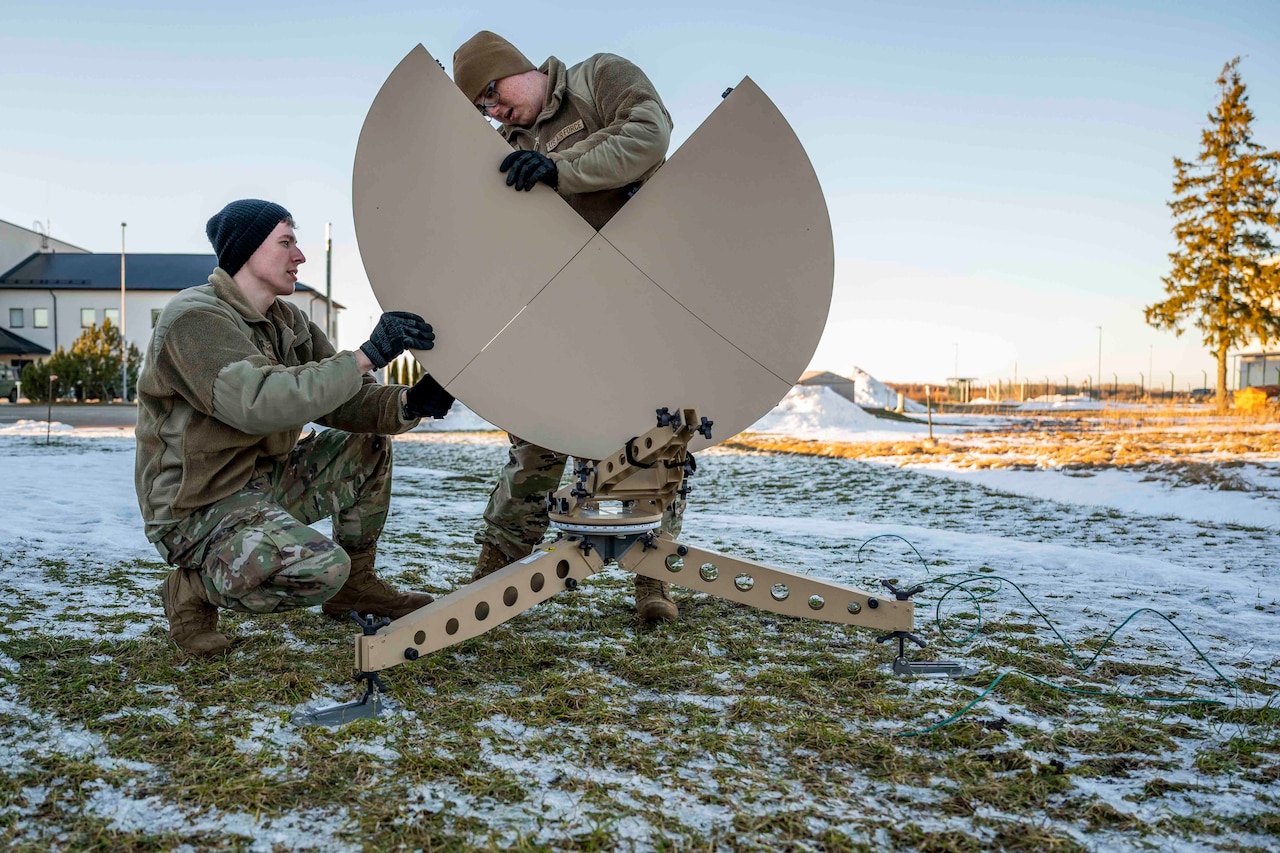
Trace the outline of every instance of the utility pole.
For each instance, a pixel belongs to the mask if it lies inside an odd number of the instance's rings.
[[[1102,379],[1101,364],[1102,342],[1102,325],[1097,326],[1098,334],[1098,352],[1097,369],[1098,399],[1101,400],[1102,396]]]
[[[125,333],[126,305],[126,278],[125,233],[127,223],[121,222],[120,298],[120,324],[122,367],[122,401],[127,403],[129,398],[128,391],[127,360],[128,351]]]
[[[325,232],[326,272],[325,277],[326,315],[326,325],[325,329],[326,335],[332,344],[334,334],[332,290],[331,285],[331,265],[332,255],[331,232],[332,222],[327,222]]]
[[[1156,351],[1156,347],[1155,343],[1148,343],[1147,348],[1147,373],[1148,377],[1151,377],[1151,384],[1156,384],[1156,375],[1151,368],[1152,353]],[[1147,399],[1151,398],[1151,394],[1147,393]]]

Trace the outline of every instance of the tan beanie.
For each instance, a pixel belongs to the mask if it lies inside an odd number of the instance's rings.
[[[489,31],[480,31],[457,49],[453,57],[454,82],[465,96],[473,102],[483,93],[490,82],[536,69],[535,65],[508,41]]]

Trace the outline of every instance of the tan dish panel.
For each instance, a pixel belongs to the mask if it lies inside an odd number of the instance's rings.
[[[423,366],[480,416],[534,443],[585,458],[599,459],[653,426],[656,407],[693,408],[715,421],[712,443],[698,437],[692,450],[726,439],[768,412],[799,377],[817,345],[830,303],[833,262],[829,218],[813,170],[794,134],[767,97],[747,78],[598,236],[554,191],[540,185],[529,193],[511,191],[496,168],[510,149],[457,90],[423,47],[417,46],[397,67],[376,98],[360,136],[353,179],[355,222],[366,272],[384,310],[413,310],[437,326],[437,349],[417,355]]]
[[[504,428],[542,446],[590,459],[603,459],[655,425],[655,409],[663,405],[674,411],[697,403],[698,413],[714,420],[713,437],[726,437],[748,426],[792,387],[737,350],[649,281],[598,235],[454,381],[455,394],[487,418],[489,411],[502,411]],[[690,447],[708,444],[700,436]]]
[[[817,177],[801,144],[779,111],[751,79],[746,77],[631,201],[600,232],[659,286],[720,334],[786,382],[794,384],[808,365],[821,336],[831,302],[834,262],[830,219]]]
[[[437,330],[435,349],[417,354],[423,367],[448,388],[454,377],[596,233],[545,185],[518,195],[505,185],[498,166],[510,148],[466,100],[425,49],[419,45],[402,60],[378,93],[363,126],[356,153],[352,187],[355,226],[366,274],[383,310],[409,310],[423,315]],[[503,413],[482,413],[491,419]]]

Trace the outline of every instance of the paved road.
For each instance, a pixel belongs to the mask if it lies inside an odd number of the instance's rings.
[[[52,405],[52,420],[77,427],[132,426],[136,424],[137,408],[134,404],[63,404]],[[0,405],[0,425],[11,424],[20,420],[37,420],[43,422],[49,416],[46,404],[8,403],[3,401]]]

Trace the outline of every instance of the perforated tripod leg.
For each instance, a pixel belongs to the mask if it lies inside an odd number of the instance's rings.
[[[890,631],[909,631],[913,626],[914,605],[909,602],[783,570],[749,560],[740,559],[676,542],[664,534],[643,545],[637,544],[617,560],[621,568],[656,579],[785,615]]]
[[[574,542],[563,540],[537,548],[531,555],[477,581],[471,583],[393,622],[373,635],[356,637],[356,668],[358,672],[376,672],[477,636],[567,589],[574,589],[581,581],[601,568],[602,560],[594,553],[587,553]]]

